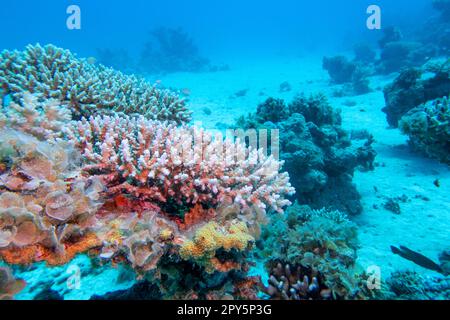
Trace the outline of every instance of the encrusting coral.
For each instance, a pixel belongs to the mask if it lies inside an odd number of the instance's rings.
[[[10,94],[18,102],[24,92],[29,92],[40,96],[45,99],[55,99],[69,106],[74,118],[96,114],[103,111],[107,113],[113,111],[129,114],[138,113],[154,120],[169,120],[178,123],[184,123],[190,121],[190,113],[186,108],[184,100],[168,90],[160,89],[135,76],[125,74],[103,66],[91,64],[88,60],[79,59],[69,51],[49,45],[43,47],[39,45],[28,45],[25,51],[3,51],[0,55],[0,88],[5,96]]]
[[[285,169],[289,172],[292,184],[295,188],[298,201],[310,205],[315,208],[330,207],[352,214],[357,214],[361,212],[360,196],[352,182],[352,176],[356,168],[360,167],[369,170],[373,168],[373,162],[376,154],[371,145],[373,141],[370,137],[366,140],[362,139],[350,139],[350,135],[341,127],[341,119],[340,112],[331,107],[324,95],[318,95],[307,97],[299,94],[288,106],[284,101],[270,98],[259,106],[257,113],[238,119],[236,126],[243,129],[257,129],[280,130],[280,158],[285,161]],[[271,119],[272,113],[279,113],[282,117]]]
[[[420,151],[433,158],[435,158],[444,163],[450,164],[450,110],[448,98],[443,98],[428,102],[411,110],[402,117],[399,123],[400,130],[409,136],[410,145],[415,149]]]
[[[10,268],[4,267],[0,267],[0,300],[12,300],[15,294],[19,293],[25,286],[25,281],[15,279],[11,272]]]
[[[272,298],[283,299],[347,299],[364,298],[362,278],[356,265],[357,233],[355,225],[347,219],[346,215],[338,211],[320,210],[312,210],[307,206],[302,206],[295,204],[288,209],[285,217],[278,219],[263,230],[260,256],[269,259],[266,266],[271,275],[268,286],[265,290]]]

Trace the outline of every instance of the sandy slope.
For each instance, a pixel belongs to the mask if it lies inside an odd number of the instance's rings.
[[[411,152],[406,145],[406,138],[397,130],[387,128],[387,123],[381,109],[385,105],[381,88],[393,78],[374,77],[371,82],[375,91],[369,94],[355,97],[331,98],[332,105],[342,109],[343,126],[348,129],[368,129],[376,139],[375,147],[378,153],[376,170],[372,172],[358,172],[354,180],[363,198],[364,212],[353,220],[359,225],[361,247],[358,254],[360,264],[365,268],[371,265],[381,266],[382,276],[387,277],[393,270],[404,269],[413,269],[424,274],[436,274],[392,254],[389,245],[405,245],[424,254],[437,261],[438,252],[449,248],[450,238],[450,171],[448,167]],[[230,63],[232,69],[226,72],[189,74],[181,73],[169,75],[162,78],[162,85],[179,88],[187,88],[191,91],[190,106],[194,113],[194,122],[200,122],[204,127],[222,129],[228,127],[239,116],[256,110],[257,104],[269,96],[280,97],[289,101],[296,92],[303,91],[308,93],[322,91],[330,95],[335,88],[330,87],[327,74],[321,69],[321,58],[299,58],[277,57],[273,59],[245,61]],[[401,203],[401,214],[397,215],[385,209],[383,205],[387,197],[399,197],[405,195],[407,200]],[[279,93],[279,85],[286,80],[292,85],[293,91],[286,93]],[[243,97],[238,98],[232,97],[235,92],[248,88],[248,93]],[[348,100],[356,101],[356,106],[350,107],[345,105]],[[439,188],[433,184],[434,179],[439,179],[442,184]],[[205,107],[212,111],[209,115],[204,111]]]

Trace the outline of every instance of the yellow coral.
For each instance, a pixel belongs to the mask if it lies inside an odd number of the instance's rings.
[[[192,259],[206,266],[209,270],[214,266],[213,262],[217,250],[222,249],[229,251],[233,249],[240,251],[244,251],[254,239],[249,233],[249,231],[245,223],[236,221],[221,227],[217,222],[210,222],[197,230],[192,240],[185,241],[180,250],[180,256],[186,260]]]

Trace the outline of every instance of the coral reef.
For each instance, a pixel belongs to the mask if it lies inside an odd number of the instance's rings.
[[[4,95],[10,95],[19,103],[24,92],[29,92],[45,99],[53,98],[69,106],[74,118],[96,114],[102,111],[107,112],[115,111],[129,114],[138,113],[150,119],[167,120],[183,123],[190,121],[190,113],[187,109],[184,101],[169,90],[160,89],[135,76],[129,76],[101,65],[93,65],[87,60],[79,59],[69,51],[50,45],[43,47],[39,45],[30,45],[23,51],[3,51],[0,55],[0,85]]]
[[[342,56],[337,56],[333,57],[324,57],[323,62],[323,69],[327,70],[333,83],[338,84],[345,84],[343,91],[352,94],[357,95],[367,93],[371,91],[368,78],[369,73],[366,69],[362,67],[361,63],[357,62],[349,61],[346,57]]]
[[[65,127],[66,138],[76,143],[76,147],[82,151],[85,164],[83,170],[91,176],[99,176],[107,184],[109,195],[125,194],[144,200],[149,200],[161,204],[168,209],[186,206],[191,207],[198,203],[208,206],[239,204],[243,210],[253,207],[265,211],[266,207],[279,211],[290,203],[280,195],[293,193],[293,189],[288,182],[289,178],[287,174],[277,172],[282,164],[271,157],[265,157],[261,150],[248,150],[243,143],[236,143],[229,140],[217,139],[210,133],[195,127],[181,127],[147,120],[142,117],[129,118],[116,116],[112,117],[105,116],[81,120]]]
[[[320,210],[313,210],[307,206],[301,206],[296,204],[288,208],[285,216],[277,219],[271,224],[264,228],[259,247],[261,256],[268,260],[267,267],[270,273],[269,285],[265,290],[271,297],[280,299],[346,299],[365,298],[361,274],[356,265],[357,233],[356,226],[348,220],[345,214],[338,211]]]
[[[281,100],[269,99],[258,107],[258,113],[240,118],[237,122],[237,127],[244,129],[278,129],[280,133],[280,143],[281,159],[285,161],[285,169],[290,173],[292,186],[296,189],[297,199],[303,204],[308,204],[315,208],[329,207],[353,214],[357,214],[361,212],[360,196],[352,182],[352,176],[356,168],[360,167],[368,170],[372,169],[376,153],[371,146],[372,138],[355,140],[351,140],[348,133],[341,128],[341,120],[339,111],[333,109],[329,104],[325,96],[319,95],[308,97],[299,94],[288,106]],[[277,114],[276,120],[271,119],[272,114]]]
[[[144,72],[151,73],[163,73],[178,72],[182,71],[191,72],[205,71],[209,69],[210,65],[209,60],[200,56],[197,46],[187,33],[180,28],[175,29],[171,28],[159,27],[150,32],[151,39],[146,43],[140,58],[139,65],[140,69]]]
[[[384,88],[384,93],[386,105],[382,110],[386,113],[389,125],[396,128],[400,119],[404,115],[410,110],[428,101],[447,96],[450,91],[450,60],[432,62],[428,63],[419,69],[413,68],[402,71],[399,76],[395,79],[393,83]]]
[[[0,300],[12,300],[15,294],[19,293],[25,287],[25,283],[23,280],[19,280],[15,279],[11,272],[10,268],[4,267],[0,267]]]
[[[403,133],[409,135],[409,143],[414,149],[424,153],[431,158],[435,158],[444,163],[450,164],[450,108],[448,98],[444,97],[443,99],[437,99],[410,110],[400,119],[399,126]]]
[[[413,271],[396,271],[390,275],[386,282],[386,286],[383,290],[383,299],[408,300],[448,300],[450,297],[450,277],[424,277]]]

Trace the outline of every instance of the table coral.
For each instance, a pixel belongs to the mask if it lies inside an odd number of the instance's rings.
[[[80,59],[69,51],[50,45],[42,47],[38,44],[28,46],[25,51],[3,51],[0,55],[0,84],[4,95],[11,94],[17,103],[24,91],[40,95],[45,99],[54,98],[69,105],[74,117],[88,116],[102,111],[106,112],[115,111],[129,114],[136,113],[142,114],[151,119],[174,121],[178,123],[188,122],[190,118],[190,113],[187,109],[184,101],[171,91],[158,88],[135,76],[125,74],[103,66],[91,64],[88,60]]]

